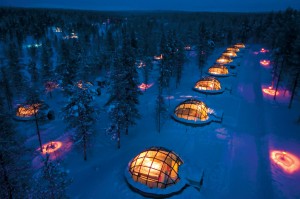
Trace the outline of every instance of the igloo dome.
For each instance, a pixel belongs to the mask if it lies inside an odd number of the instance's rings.
[[[175,109],[174,114],[172,115],[175,120],[182,123],[190,125],[205,125],[211,122],[212,118],[210,117],[209,108],[206,106],[204,102],[198,100],[192,99],[188,99],[179,104]]]
[[[218,76],[228,76],[229,74],[228,68],[225,66],[220,64],[216,64],[212,66],[208,69],[208,73],[211,75]]]
[[[216,78],[208,76],[201,79],[195,84],[194,89],[195,90],[203,93],[210,94],[218,93],[222,93],[224,90],[221,86],[221,84]]]
[[[165,148],[161,147],[152,147],[140,153],[129,162],[128,166],[125,171],[125,176],[130,186],[144,195],[152,196],[155,195],[168,195],[181,190],[184,186],[186,184],[185,180],[181,180],[180,175],[181,170],[179,169],[183,163],[182,159],[174,152]]]

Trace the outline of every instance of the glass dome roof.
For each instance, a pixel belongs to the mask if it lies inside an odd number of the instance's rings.
[[[201,79],[195,84],[194,88],[198,90],[219,90],[221,89],[221,85],[219,81],[215,78],[213,77],[205,77]]]
[[[183,102],[179,105],[176,108],[174,113],[176,117],[187,120],[198,121],[205,121],[209,118],[208,113],[208,109],[204,102],[192,99],[190,99]]]
[[[178,174],[179,166],[183,164],[183,162],[178,155],[171,151],[167,149],[160,147],[152,147],[142,152],[134,158],[129,164],[129,172],[132,177],[134,181],[139,182],[151,188],[159,188],[163,189],[170,186],[175,184],[181,180]]]
[[[212,66],[211,66],[208,71],[210,74],[221,75],[227,75],[229,72],[227,67],[223,65],[216,64]]]

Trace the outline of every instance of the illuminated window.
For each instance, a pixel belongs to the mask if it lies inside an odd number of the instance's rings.
[[[174,152],[161,147],[153,147],[144,151],[135,157],[129,164],[129,171],[134,181],[142,183],[151,188],[161,188],[163,189],[167,187],[175,184],[180,181],[179,175],[178,174],[179,166],[183,164],[183,161]]]

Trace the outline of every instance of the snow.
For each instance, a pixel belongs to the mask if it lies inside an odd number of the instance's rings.
[[[67,136],[72,133],[66,130],[60,110],[67,101],[59,90],[53,91],[53,99],[47,99],[47,103],[56,113],[56,120],[40,123],[42,143],[54,140],[62,141],[64,151],[58,158],[63,160],[63,164],[73,181],[69,188],[68,193],[72,199],[115,198],[143,198],[143,196],[129,188],[124,176],[124,172],[130,160],[143,150],[152,146],[159,146],[167,148],[177,153],[188,167],[187,175],[198,179],[204,170],[204,182],[200,191],[191,186],[186,187],[183,191],[170,198],[300,198],[300,170],[291,174],[286,173],[274,162],[269,158],[272,150],[287,151],[300,158],[300,124],[295,122],[299,117],[299,95],[291,110],[287,108],[289,95],[279,95],[276,101],[262,93],[262,87],[270,84],[271,77],[270,70],[261,66],[259,62],[262,58],[268,59],[268,53],[256,54],[263,46],[249,44],[247,48],[238,53],[240,57],[233,60],[233,64],[238,64],[236,76],[222,77],[222,84],[231,86],[233,91],[215,95],[206,95],[193,91],[192,87],[201,77],[196,62],[197,58],[189,51],[189,59],[184,68],[181,83],[178,88],[172,87],[164,94],[170,115],[163,120],[160,133],[158,133],[156,123],[156,99],[158,91],[156,83],[144,92],[140,99],[139,109],[142,116],[136,126],[129,128],[129,135],[121,134],[121,149],[117,149],[115,141],[105,133],[110,124],[107,109],[104,105],[109,97],[105,91],[101,96],[96,98],[96,102],[101,109],[96,128],[97,137],[93,138],[86,163],[83,159],[82,150],[77,150],[76,143],[70,144]],[[207,106],[218,112],[224,113],[222,123],[213,122],[207,125],[198,127],[187,126],[172,119],[171,115],[178,104],[184,100],[191,97],[205,102]],[[33,122],[25,123],[18,123],[18,130],[28,136],[27,146],[35,146],[38,150],[38,142]],[[208,69],[226,48],[225,46],[215,50],[208,60],[204,72]],[[156,82],[158,70],[155,64],[154,69],[150,75],[149,82]],[[37,160],[38,152],[34,153],[33,163]]]

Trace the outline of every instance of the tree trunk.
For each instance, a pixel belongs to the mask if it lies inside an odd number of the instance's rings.
[[[119,150],[120,148],[120,130],[118,126],[117,131],[117,146]]]
[[[128,122],[128,117],[126,115],[126,124],[125,135],[128,135],[128,128],[129,128],[128,124],[129,120]]]
[[[274,97],[273,99],[276,100],[277,93],[279,84],[281,77],[284,63],[285,59],[283,58],[281,65],[280,71],[276,85],[276,87]]]
[[[43,153],[42,144],[40,133],[38,122],[37,113],[37,109],[34,105],[34,113],[36,126],[38,138],[40,146],[41,153],[42,151]]]
[[[52,91],[49,92],[50,98],[51,100],[52,98]]]
[[[161,113],[161,101],[159,100],[161,100],[159,96],[159,98],[158,101],[159,99],[158,104],[159,102],[158,107],[158,131],[160,134],[160,123],[161,117],[160,119]]]
[[[88,160],[87,159],[87,151],[86,153],[87,149],[87,145],[86,132],[85,132],[83,136],[83,140],[84,154],[84,161]]]
[[[290,109],[292,105],[293,100],[295,93],[298,81],[299,73],[297,73],[296,78],[294,82],[294,83],[291,96],[289,103],[288,109],[289,108]]]

